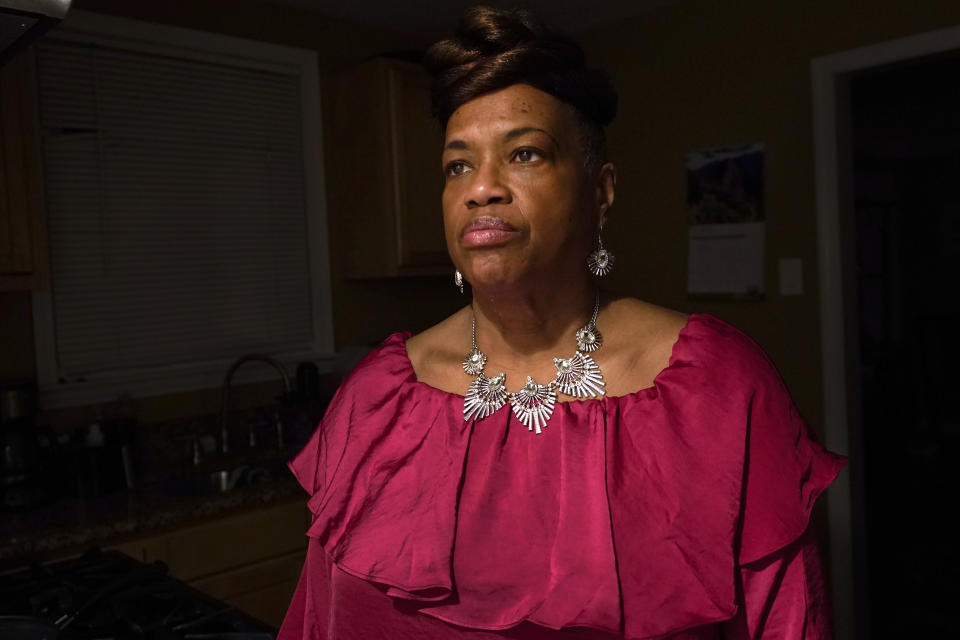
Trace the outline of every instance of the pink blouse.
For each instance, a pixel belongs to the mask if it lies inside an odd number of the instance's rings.
[[[278,640],[493,638],[553,639],[666,638],[827,638],[830,632],[818,551],[808,524],[813,502],[838,474],[846,460],[814,443],[777,370],[763,351],[745,334],[713,316],[693,313],[677,339],[669,363],[650,387],[625,396],[559,403],[542,435],[528,431],[506,406],[482,421],[463,421],[463,398],[417,381],[405,349],[406,334],[394,334],[364,359],[343,383],[312,439],[289,466],[309,494],[308,505],[314,515],[303,572]]]

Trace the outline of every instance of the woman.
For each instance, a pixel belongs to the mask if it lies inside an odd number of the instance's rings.
[[[549,34],[525,12],[476,8],[466,13],[455,38],[436,44],[426,60],[435,78],[434,109],[445,131],[443,213],[448,252],[472,294],[472,303],[420,335],[393,334],[346,379],[312,440],[291,464],[314,514],[307,560],[279,638],[822,638],[829,635],[817,548],[808,524],[811,506],[844,463],[811,441],[778,373],[761,349],[740,331],[709,315],[683,315],[635,299],[599,297],[596,282],[613,262],[600,239],[614,201],[616,170],[604,157],[603,128],[615,114],[616,94],[604,76],[584,67],[582,53],[571,41]]]

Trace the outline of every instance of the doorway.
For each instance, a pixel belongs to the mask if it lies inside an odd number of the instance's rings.
[[[949,463],[960,451],[960,413],[951,401],[958,383],[960,301],[953,296],[960,269],[960,202],[954,192],[960,170],[960,89],[955,88],[960,66],[960,28],[938,31],[820,58],[812,62],[823,347],[823,366],[827,446],[850,454],[850,470],[830,499],[831,567],[838,638],[939,637],[952,631],[948,598],[957,582],[960,560],[948,522],[954,501]]]
[[[871,637],[948,637],[956,627],[952,621],[953,595],[960,580],[960,559],[953,522],[952,462],[960,453],[960,411],[954,399],[960,386],[960,301],[956,293],[960,276],[960,93],[960,55],[951,53],[857,72],[849,79],[850,141],[855,287],[860,428],[862,432],[867,631]]]

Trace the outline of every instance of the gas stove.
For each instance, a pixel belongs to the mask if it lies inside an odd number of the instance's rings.
[[[167,575],[167,567],[161,563],[145,564],[116,551],[101,551],[95,549],[79,557],[0,574],[0,638],[15,640],[14,630],[35,621],[55,628],[50,634],[24,637],[42,637],[72,640],[274,640],[277,632],[274,628],[206,595]]]

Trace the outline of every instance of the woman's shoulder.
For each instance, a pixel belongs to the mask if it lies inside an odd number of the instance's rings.
[[[685,351],[703,367],[727,379],[729,383],[745,385],[754,387],[758,385],[782,385],[782,378],[770,355],[751,335],[731,323],[713,315],[704,313],[691,314],[690,322],[684,331]]]
[[[601,328],[610,351],[629,354],[631,370],[647,372],[640,377],[656,376],[662,370],[674,367],[687,370],[684,375],[692,375],[691,369],[696,369],[707,378],[731,384],[753,386],[760,382],[780,381],[779,373],[766,351],[749,335],[729,322],[707,313],[685,313],[633,298],[616,298],[606,306],[608,332]]]
[[[682,338],[692,338],[717,343],[726,343],[726,346],[750,352],[760,349],[756,342],[745,333],[730,323],[711,314],[698,312],[686,313],[632,297],[618,297],[610,300],[603,308],[606,324],[621,337],[619,341],[635,342],[639,339],[662,349],[671,347]]]
[[[605,300],[597,324],[603,336],[602,354],[597,354],[598,361],[604,367],[608,394],[615,396],[628,395],[640,389],[651,387],[659,374],[669,366],[676,344],[689,319],[686,314],[634,298],[618,297]]]
[[[425,330],[406,339],[406,354],[417,379],[438,388],[444,385],[434,383],[448,375],[451,365],[459,366],[465,354],[469,352],[470,318],[470,306],[465,306],[447,318]]]
[[[363,394],[369,394],[373,389],[391,388],[397,384],[411,378],[412,372],[406,350],[406,342],[410,335],[409,331],[401,331],[390,334],[378,345],[370,350],[351,368],[338,387],[338,396],[353,395],[357,389],[361,389]]]
[[[624,348],[628,345],[640,342],[657,347],[669,349],[687,324],[690,316],[685,313],[632,297],[614,297],[604,302],[598,324],[606,327],[605,338],[609,335],[607,345]]]

